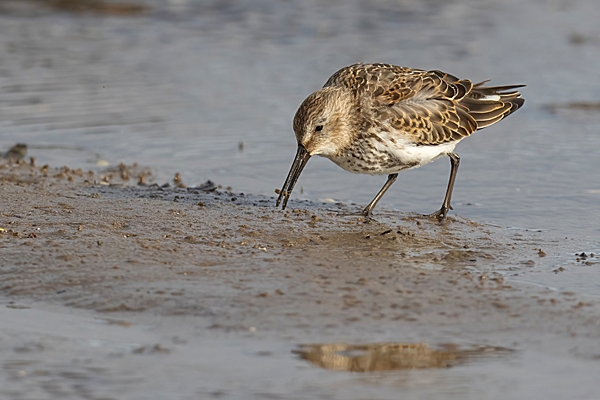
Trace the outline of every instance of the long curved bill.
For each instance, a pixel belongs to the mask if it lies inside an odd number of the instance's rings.
[[[285,182],[280,192],[276,204],[278,208],[283,199],[282,209],[285,209],[290,196],[295,185],[303,169],[311,156],[304,146],[298,145],[297,152],[293,163],[287,177]]]

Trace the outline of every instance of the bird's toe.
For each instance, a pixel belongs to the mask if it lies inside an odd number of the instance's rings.
[[[437,211],[433,213],[426,215],[425,216],[429,218],[436,219],[441,223],[446,220],[447,215],[448,211],[448,208],[444,207]]]

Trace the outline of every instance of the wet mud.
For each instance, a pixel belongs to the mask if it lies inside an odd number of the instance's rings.
[[[357,207],[340,204],[291,201],[287,211],[274,208],[274,199],[221,189],[211,183],[195,187],[136,183],[122,178],[144,174],[141,166],[120,166],[120,170],[101,173],[43,166],[21,160],[0,163],[0,258],[1,290],[5,306],[17,311],[50,306],[92,311],[110,325],[130,329],[139,325],[159,327],[163,318],[171,318],[172,336],[185,337],[189,323],[209,338],[254,336],[256,343],[279,342],[289,343],[288,359],[307,360],[323,368],[372,371],[459,366],[473,357],[468,348],[503,348],[516,353],[533,349],[562,357],[575,347],[589,359],[600,357],[600,304],[597,298],[515,282],[514,275],[548,262],[546,274],[557,275],[551,269],[556,252],[567,250],[535,232],[515,232],[451,216],[443,226],[421,215],[380,210],[369,224],[355,214]],[[174,350],[164,343],[144,343],[131,348],[131,354],[166,357]],[[590,254],[573,253],[572,264],[596,259]],[[2,358],[10,360],[10,347],[5,344]],[[178,342],[179,351],[187,346]]]
[[[3,210],[2,242],[4,265],[12,265],[14,273],[4,269],[3,291],[10,295],[31,295],[73,306],[103,311],[152,310],[160,314],[189,313],[204,302],[197,298],[198,292],[214,287],[211,277],[220,279],[234,294],[254,296],[259,308],[296,302],[306,296],[341,306],[351,320],[354,308],[366,307],[372,311],[367,318],[419,319],[421,305],[415,305],[395,294],[425,295],[432,284],[436,286],[434,298],[422,299],[429,311],[439,307],[436,318],[453,320],[458,317],[453,302],[467,299],[470,291],[456,295],[467,288],[481,290],[488,303],[481,312],[504,308],[505,296],[515,288],[493,272],[496,264],[510,262],[529,266],[545,256],[536,242],[515,245],[503,230],[455,217],[443,225],[420,215],[381,211],[367,224],[356,209],[340,204],[292,203],[290,209],[283,211],[274,207],[274,199],[221,190],[210,184],[195,188],[152,185],[129,186],[122,176],[139,175],[136,167],[121,167],[122,173],[97,174],[64,168],[37,167],[22,163],[2,166]],[[158,288],[171,280],[193,282],[196,287],[172,293]],[[119,293],[125,287],[132,289],[143,282],[157,290],[134,290]],[[228,326],[222,314],[215,317],[214,324]],[[306,287],[297,287],[296,279],[306,283]],[[27,265],[28,274],[19,273]]]

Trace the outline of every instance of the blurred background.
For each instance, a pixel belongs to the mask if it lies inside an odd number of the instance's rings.
[[[521,92],[526,99],[525,107],[502,123],[475,134],[456,147],[462,159],[454,194],[454,213],[481,222],[522,229],[540,229],[558,237],[597,238],[599,229],[600,171],[600,23],[600,2],[593,0],[359,0],[342,2],[253,0],[204,1],[198,0],[0,0],[0,149],[3,153],[16,143],[26,143],[37,164],[96,170],[135,162],[151,168],[155,183],[170,182],[177,171],[189,187],[210,179],[237,192],[270,195],[282,185],[297,148],[291,125],[296,109],[307,95],[321,87],[330,75],[342,67],[357,62],[384,62],[424,69],[438,69],[475,81],[491,79],[493,84],[528,84]],[[305,170],[294,193],[295,198],[357,203],[357,210],[371,200],[386,178],[349,174],[325,159],[313,158]],[[382,209],[427,213],[440,208],[450,169],[446,157],[417,170],[404,172],[379,204]]]

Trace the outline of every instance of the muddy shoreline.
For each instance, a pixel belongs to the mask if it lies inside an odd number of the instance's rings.
[[[508,303],[516,300],[512,292],[524,290],[494,271],[502,263],[526,266],[545,261],[546,254],[534,232],[528,239],[527,232],[515,233],[455,217],[442,226],[419,215],[380,211],[373,222],[366,224],[353,208],[340,204],[319,204],[294,201],[286,211],[275,209],[273,199],[216,189],[180,188],[164,185],[127,186],[118,175],[115,183],[100,183],[106,174],[98,176],[67,168],[33,167],[22,163],[2,167],[0,177],[3,195],[2,245],[4,293],[13,296],[27,296],[100,311],[147,311],[167,315],[185,312],[205,302],[196,295],[214,290],[215,279],[231,292],[218,297],[250,296],[257,312],[272,304],[295,303],[305,298],[316,307],[351,313],[357,307],[371,311],[361,318],[419,320],[433,313],[438,323],[455,321],[460,317],[455,308],[470,309],[460,303],[479,296],[476,314],[518,319],[522,315]],[[578,304],[576,296],[539,289],[544,310],[550,312]],[[199,286],[175,293],[158,290],[125,292],[137,285],[162,286],[171,281]],[[413,303],[416,296],[428,305]]]
[[[517,352],[530,349],[556,355],[590,359],[600,357],[600,305],[597,298],[512,282],[505,271],[525,270],[564,251],[559,243],[536,232],[516,232],[454,217],[441,226],[419,215],[378,210],[375,222],[365,224],[352,206],[291,201],[289,210],[275,209],[273,198],[231,192],[207,186],[196,188],[129,185],[119,173],[94,174],[72,169],[33,166],[25,162],[0,165],[1,214],[0,225],[1,292],[6,308],[73,309],[130,325],[160,326],[165,317],[178,327],[190,324],[211,340],[235,337],[296,343],[348,343],[401,342],[415,343],[500,346]],[[133,177],[139,173],[134,165],[127,170]]]

